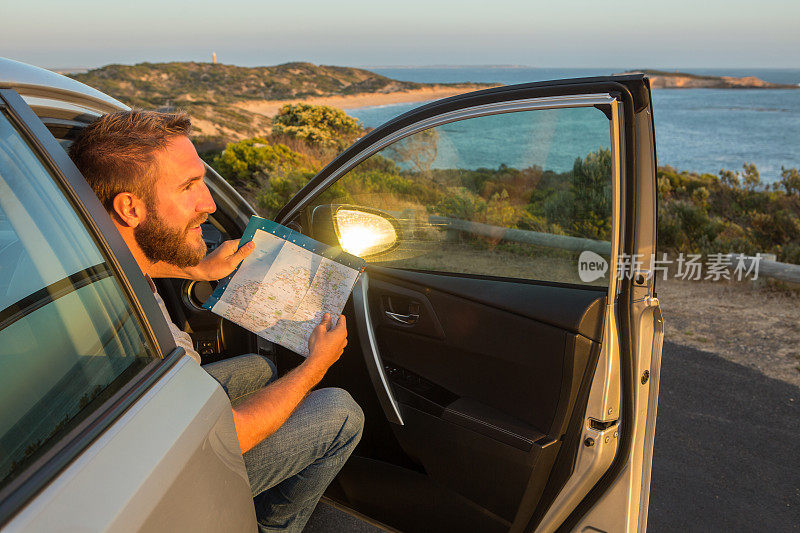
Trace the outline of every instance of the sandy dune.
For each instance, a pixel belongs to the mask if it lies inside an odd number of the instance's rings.
[[[422,102],[444,98],[484,88],[486,86],[475,86],[445,87],[441,86],[407,91],[402,91],[387,93],[362,93],[358,94],[285,100],[260,100],[241,102],[234,105],[237,107],[251,112],[273,117],[283,105],[303,102],[314,105],[323,105],[346,109],[403,103]]]

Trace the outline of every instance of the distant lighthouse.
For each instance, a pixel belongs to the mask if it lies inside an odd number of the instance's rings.
[[[215,52],[212,52],[212,64],[216,64],[217,62],[217,57]]]

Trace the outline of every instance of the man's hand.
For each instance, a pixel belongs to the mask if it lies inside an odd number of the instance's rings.
[[[213,281],[223,278],[232,272],[241,262],[245,258],[254,250],[255,245],[252,241],[247,243],[241,247],[238,246],[239,240],[229,240],[224,242],[211,253],[204,258],[198,265],[186,270],[191,278],[197,281]]]
[[[305,363],[314,368],[319,375],[320,379],[331,365],[338,360],[347,344],[347,339],[346,320],[344,315],[340,315],[337,325],[331,328],[331,314],[325,313],[319,325],[314,328],[308,342],[309,348],[309,355]]]

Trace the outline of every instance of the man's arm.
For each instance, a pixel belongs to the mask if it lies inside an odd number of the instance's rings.
[[[224,242],[202,260],[197,266],[183,268],[163,262],[156,263],[151,266],[149,274],[154,278],[172,278],[191,279],[197,281],[212,281],[220,279],[231,273],[241,261],[249,255],[255,248],[255,244],[251,241],[240,247],[238,246],[239,240],[230,240]]]
[[[322,378],[330,366],[340,357],[347,342],[346,320],[344,316],[340,316],[337,325],[331,329],[331,316],[326,313],[321,322],[313,331],[309,341],[309,355],[304,362],[283,377],[250,396],[241,404],[233,408],[234,422],[242,453],[246,452],[281,427],[307,394]]]

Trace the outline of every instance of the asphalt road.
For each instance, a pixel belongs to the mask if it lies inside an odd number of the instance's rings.
[[[709,353],[665,342],[663,353],[661,383],[652,475],[648,531],[800,531],[800,389]]]
[[[652,476],[648,528],[649,532],[696,531],[755,531],[785,532],[800,531],[800,389],[784,382],[768,378],[756,371],[702,351],[665,342],[663,351],[661,384]],[[347,531],[368,533],[380,531],[335,509],[320,504],[305,530],[314,533]]]

